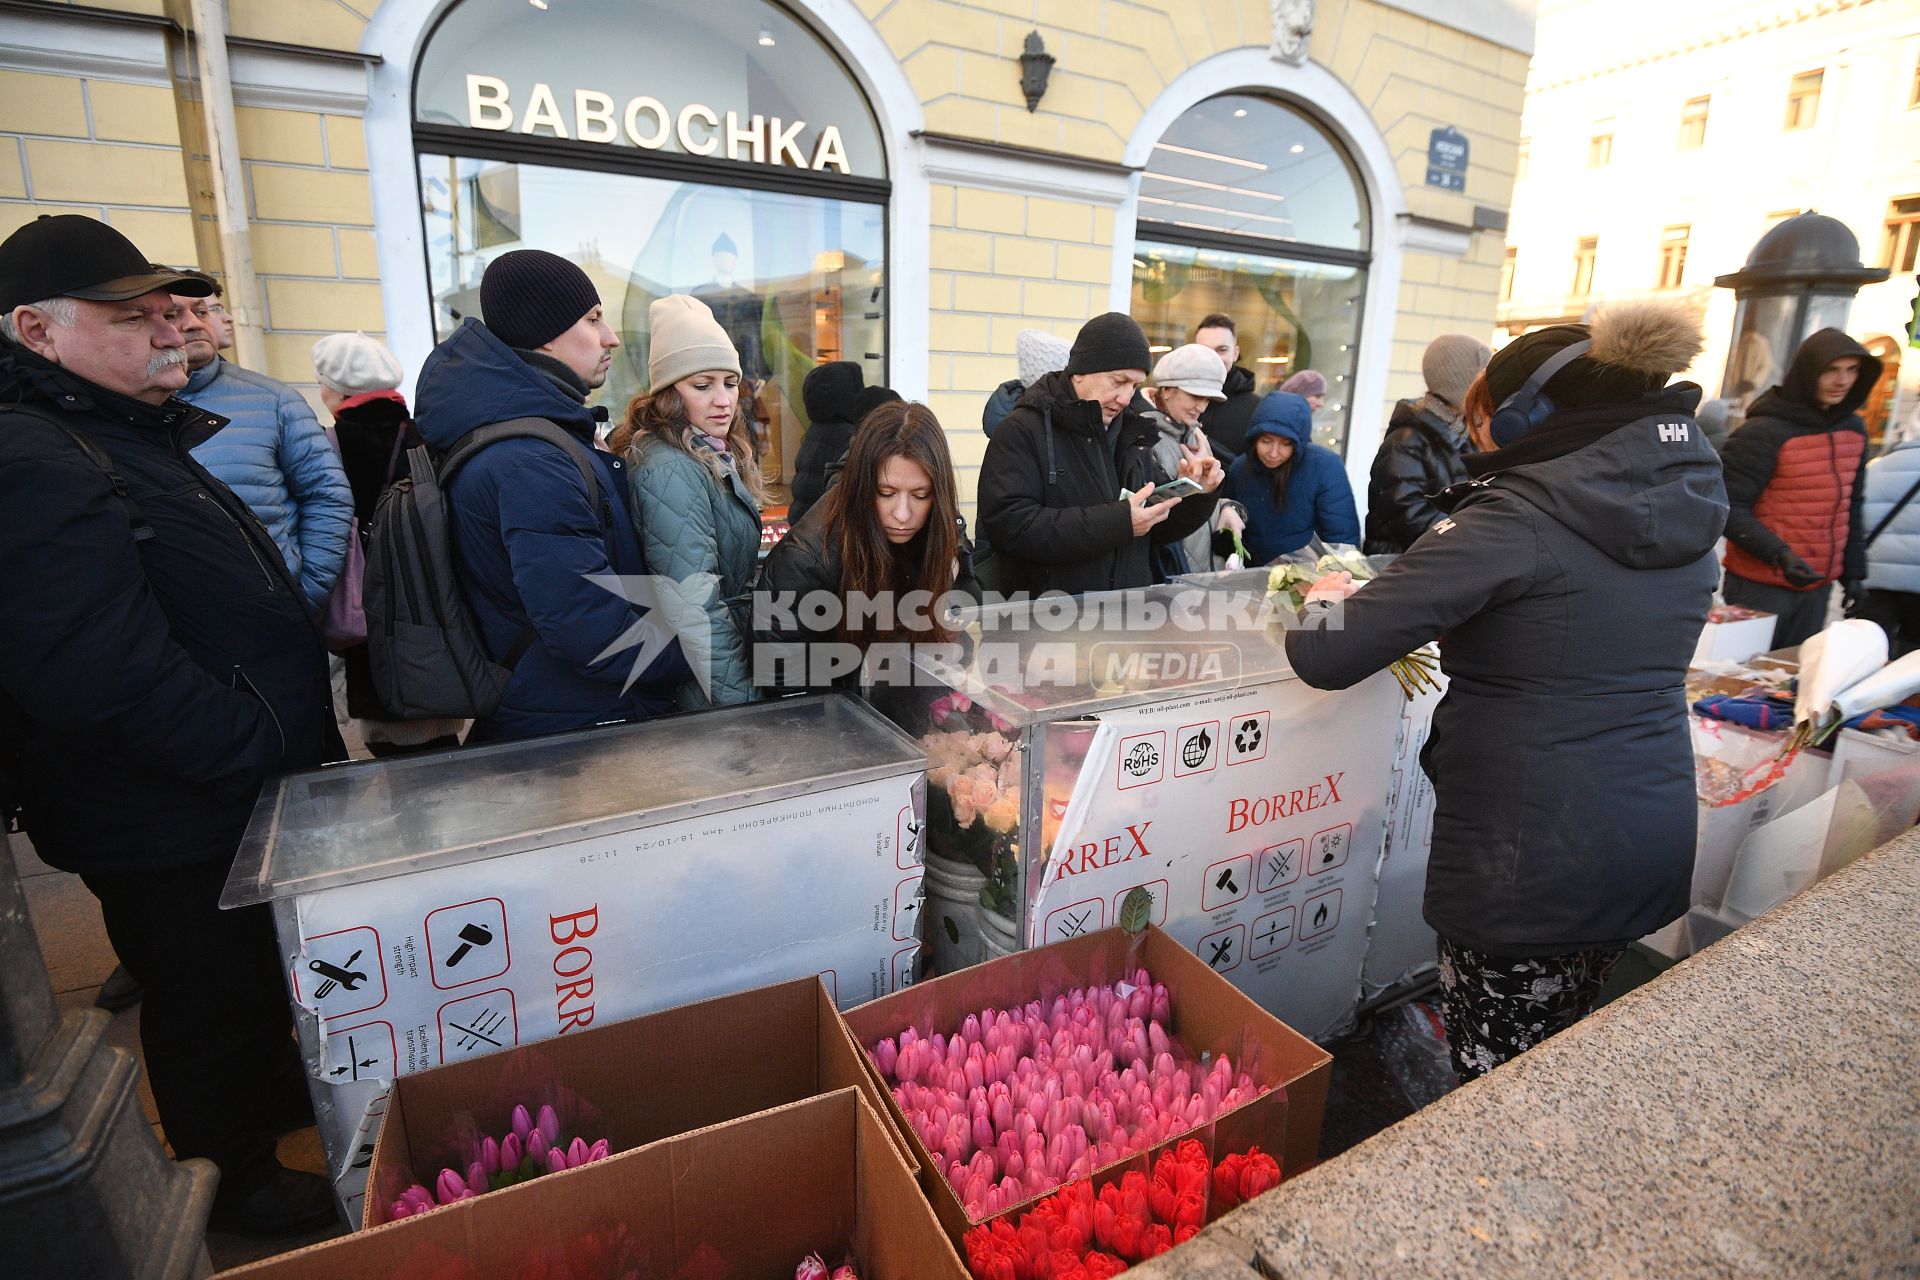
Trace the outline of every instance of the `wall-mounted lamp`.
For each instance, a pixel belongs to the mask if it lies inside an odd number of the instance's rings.
[[[1052,68],[1056,61],[1055,57],[1046,51],[1041,35],[1036,29],[1027,36],[1019,60],[1021,67],[1021,84],[1029,112],[1035,111],[1041,98],[1045,93]]]

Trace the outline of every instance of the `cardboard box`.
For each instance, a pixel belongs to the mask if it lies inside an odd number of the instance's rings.
[[[1110,983],[1143,966],[1170,991],[1173,1032],[1193,1053],[1224,1052],[1273,1091],[1215,1119],[1212,1129],[1214,1151],[1241,1151],[1254,1144],[1278,1157],[1286,1173],[1301,1171],[1316,1160],[1332,1060],[1327,1052],[1271,1016],[1169,935],[1152,926],[1136,937],[1114,927],[988,962],[862,1005],[842,1015],[861,1050],[912,1025],[926,1032],[950,1032],[983,1007],[1006,1008],[1092,984]],[[938,1218],[956,1243],[972,1224],[939,1165],[882,1084],[887,1107],[921,1167],[921,1180]],[[880,1082],[877,1066],[863,1053],[874,1082]]]
[[[1694,664],[1710,660],[1743,662],[1770,649],[1777,620],[1774,615],[1736,606],[1718,605],[1712,610],[1699,638],[1692,660]]]
[[[364,1227],[381,1226],[394,1199],[417,1179],[429,1185],[453,1155],[447,1141],[469,1117],[498,1136],[515,1102],[554,1104],[567,1124],[570,1098],[598,1110],[587,1142],[605,1136],[617,1152],[842,1088],[860,1087],[883,1115],[887,1104],[819,978],[815,976],[706,1000],[401,1077],[394,1082],[373,1156],[363,1214]],[[513,1196],[545,1179],[483,1196]],[[899,1153],[917,1169],[903,1138],[892,1136]],[[549,1097],[558,1085],[569,1098]]]
[[[595,1235],[602,1242],[623,1231],[633,1243],[645,1275],[753,1279],[789,1276],[801,1258],[818,1249],[832,1262],[850,1250],[863,1280],[967,1280],[967,1272],[918,1189],[915,1172],[901,1157],[884,1122],[858,1089],[843,1090],[644,1146],[586,1166],[221,1274],[239,1280],[341,1280],[345,1277],[402,1277],[413,1280],[509,1280]]]

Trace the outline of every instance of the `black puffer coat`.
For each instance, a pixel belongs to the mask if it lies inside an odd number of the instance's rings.
[[[321,639],[276,544],[247,506],[188,454],[226,421],[176,399],[157,406],[108,393],[0,339],[0,726],[0,766],[15,777],[36,850],[55,867],[82,872],[148,871],[232,858],[263,782],[277,774],[342,758]],[[102,450],[124,480],[146,537],[105,473],[65,431],[27,408],[54,415]]]
[[[1253,373],[1237,364],[1227,371],[1222,388],[1227,398],[1223,401],[1213,402],[1202,412],[1201,425],[1208,438],[1214,453],[1224,466],[1245,452],[1245,437],[1255,408],[1261,399]]]
[[[796,525],[828,489],[832,473],[847,453],[858,423],[857,399],[863,387],[859,365],[843,361],[820,365],[803,380],[802,396],[810,422],[795,458],[788,517]]]
[[[1033,384],[990,439],[980,474],[977,505],[982,529],[995,555],[1000,590],[1079,593],[1148,586],[1157,581],[1154,548],[1176,543],[1207,523],[1219,491],[1187,497],[1146,538],[1133,536],[1130,506],[1119,494],[1171,479],[1158,470],[1152,452],[1160,433],[1145,401],[1137,396],[1118,421],[1111,440],[1097,403],[1078,399],[1070,375],[1064,372],[1045,375]]]
[[[1370,471],[1363,551],[1368,555],[1401,553],[1443,516],[1433,499],[1440,492],[1469,478],[1459,439],[1451,428],[1421,401],[1398,401]]]
[[[1666,924],[1687,910],[1696,833],[1693,767],[1683,679],[1716,585],[1712,549],[1726,522],[1727,503],[1718,459],[1690,417],[1699,389],[1683,383],[1640,403],[1564,411],[1511,447],[1472,459],[1478,479],[1447,495],[1452,513],[1345,604],[1342,628],[1293,631],[1285,644],[1296,673],[1315,688],[1346,688],[1437,637],[1450,684],[1421,760],[1435,786],[1437,805],[1425,900],[1425,917],[1441,936],[1496,955],[1529,956],[1622,945]]]

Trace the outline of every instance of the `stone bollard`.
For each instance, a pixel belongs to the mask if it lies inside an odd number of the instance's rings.
[[[132,1054],[104,1042],[109,1015],[93,1009],[61,1011],[54,999],[8,841],[0,832],[0,1240],[7,1241],[4,1273],[24,1277],[85,1277],[109,1280],[186,1280],[212,1274],[203,1236],[217,1181],[216,1169],[205,1160],[169,1161],[145,1117],[136,1092],[138,1066]]]

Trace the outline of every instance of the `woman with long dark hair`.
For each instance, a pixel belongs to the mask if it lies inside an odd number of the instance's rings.
[[[649,391],[633,397],[623,421],[608,438],[611,449],[626,456],[634,513],[649,573],[674,584],[660,590],[660,601],[696,677],[680,690],[679,703],[685,709],[745,702],[754,696],[748,658],[749,594],[758,555],[765,486],[753,449],[753,429],[741,390],[741,363],[730,339],[704,303],[684,294],[654,300],[650,310]]]
[[[890,402],[872,411],[857,427],[837,482],[770,553],[762,570],[756,612],[757,639],[770,644],[807,646],[808,677],[790,668],[800,651],[786,649],[779,682],[787,688],[851,682],[846,672],[831,680],[812,678],[825,671],[823,645],[838,644],[840,655],[865,655],[875,644],[946,643],[954,638],[939,603],[955,592],[978,595],[945,432],[931,410],[921,403]]]
[[[1361,537],[1360,523],[1345,467],[1336,453],[1311,441],[1311,408],[1300,395],[1277,391],[1263,397],[1255,409],[1245,437],[1245,452],[1232,463],[1221,491],[1222,498],[1240,503],[1247,513],[1243,539],[1254,562],[1261,565],[1304,546],[1316,536],[1326,543],[1358,544]]]

